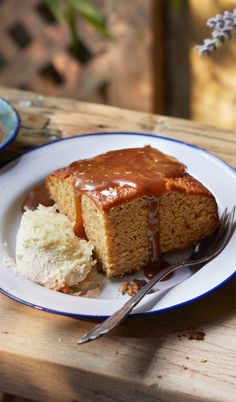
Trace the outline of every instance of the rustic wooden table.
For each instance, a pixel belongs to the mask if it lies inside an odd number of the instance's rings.
[[[129,318],[111,334],[92,343],[79,346],[75,343],[79,337],[94,326],[93,321],[70,318],[46,313],[25,306],[0,295],[0,391],[41,401],[116,402],[156,402],[160,401],[177,402],[203,401],[214,402],[234,402],[236,393],[236,298],[235,291],[236,280],[232,279],[221,288],[201,300],[171,311],[149,317]],[[109,107],[50,97],[43,97],[27,92],[2,88],[0,94],[12,102],[20,113],[22,120],[22,128],[15,142],[5,151],[1,152],[0,157],[2,162],[32,146],[63,137],[91,132],[112,131],[135,131],[153,133],[180,139],[205,148],[219,156],[227,162],[236,167],[236,133],[204,126],[188,121]],[[203,330],[206,335],[204,341],[190,340],[183,333],[192,328]]]

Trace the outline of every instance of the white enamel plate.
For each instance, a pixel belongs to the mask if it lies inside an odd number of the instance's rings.
[[[0,170],[0,292],[20,302],[42,310],[65,315],[100,318],[108,316],[121,307],[128,297],[119,292],[120,283],[126,279],[116,279],[109,281],[102,276],[103,288],[99,296],[92,298],[64,294],[46,289],[15,273],[12,268],[4,266],[4,254],[8,255],[14,260],[16,234],[21,216],[21,204],[26,195],[32,187],[43,179],[51,172],[58,168],[65,166],[75,160],[88,158],[107,151],[124,148],[141,147],[148,144],[176,157],[188,167],[188,172],[201,181],[216,197],[220,213],[226,207],[231,208],[235,205],[236,195],[236,173],[232,168],[215,156],[201,149],[185,143],[163,137],[134,133],[109,133],[104,134],[93,134],[76,137],[51,143],[33,150],[16,159]],[[154,313],[186,303],[203,296],[218,287],[235,274],[236,258],[236,232],[227,246],[219,256],[196,273],[191,276],[188,268],[158,285],[158,290],[146,296],[136,308],[132,314],[149,313]],[[171,289],[170,285],[179,284]],[[142,277],[142,272],[135,276]],[[129,281],[134,279],[129,277]],[[186,279],[181,282],[182,278]]]

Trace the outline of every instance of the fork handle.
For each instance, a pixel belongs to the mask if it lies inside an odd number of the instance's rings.
[[[171,265],[167,267],[153,277],[146,285],[142,287],[138,293],[131,297],[131,299],[126,302],[123,306],[112,315],[101,323],[96,326],[86,334],[79,339],[78,343],[81,344],[96,339],[101,336],[109,332],[120,323],[121,323],[134,308],[153,287],[157,283],[169,274],[173,272],[179,268],[185,265],[184,261],[183,263],[179,264]]]
[[[236,224],[234,218],[236,209],[234,206],[232,210],[229,214],[225,213],[224,220],[221,225],[220,232],[221,236],[218,235],[216,243],[214,243],[214,247],[210,249],[210,253],[197,259],[191,259],[186,261],[179,264],[171,265],[164,269],[150,280],[143,288],[127,302],[116,312],[102,323],[98,325],[93,329],[83,336],[81,338],[77,343],[84,343],[88,341],[93,340],[109,332],[121,322],[124,320],[124,319],[133,309],[146,294],[151,290],[153,286],[170,273],[175,271],[180,268],[186,265],[190,267],[197,266],[201,267],[219,255],[225,247],[233,234],[236,228]]]

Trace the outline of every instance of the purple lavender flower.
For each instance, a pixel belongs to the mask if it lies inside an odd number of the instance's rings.
[[[221,47],[225,42],[230,40],[235,33],[236,35],[236,8],[232,12],[226,11],[222,14],[217,14],[215,17],[209,18],[206,25],[212,28],[212,39],[205,39],[203,43],[197,47],[199,51],[200,55],[208,55],[210,54],[219,47]]]

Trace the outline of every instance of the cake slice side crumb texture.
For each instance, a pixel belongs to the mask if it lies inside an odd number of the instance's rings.
[[[135,198],[104,211],[98,207],[88,195],[84,194],[81,201],[81,207],[85,231],[88,238],[95,246],[96,258],[100,261],[102,268],[106,273],[107,277],[120,276],[133,271],[137,271],[147,264],[150,253],[150,242],[148,236],[149,216],[148,197],[144,196]],[[198,181],[188,174],[180,178],[167,180],[167,192],[160,197],[159,212],[160,251],[165,252],[176,249],[183,249],[196,244],[199,240],[212,233],[218,223],[217,205],[213,195]],[[72,176],[68,175],[66,169],[60,169],[48,177],[47,184],[52,197],[57,204],[60,212],[65,213],[71,221],[75,221],[75,202]]]

